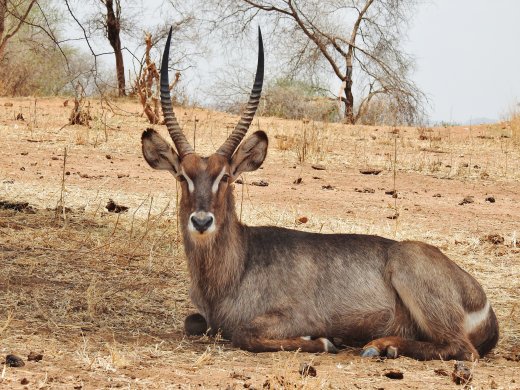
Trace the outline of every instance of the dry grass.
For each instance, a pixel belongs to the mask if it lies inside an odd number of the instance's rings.
[[[511,129],[512,137],[512,138],[516,145],[520,145],[520,113],[516,113],[512,115],[509,121],[509,125]]]
[[[16,353],[25,358],[30,351],[44,351],[42,363],[28,362],[24,368],[5,368],[0,377],[0,386],[17,387],[25,376],[31,388],[110,387],[149,388],[227,388],[325,388],[454,388],[449,379],[435,374],[434,369],[452,370],[452,362],[418,362],[408,359],[380,362],[359,359],[355,349],[334,356],[297,353],[253,354],[232,349],[227,341],[205,337],[188,339],[182,335],[183,317],[193,310],[188,297],[188,277],[177,226],[175,185],[169,178],[148,169],[140,158],[139,133],[147,124],[136,104],[122,100],[116,114],[92,101],[92,128],[62,127],[69,114],[59,100],[38,101],[36,125],[13,120],[13,111],[34,112],[34,101],[16,100],[13,107],[0,107],[0,135],[8,147],[1,158],[0,200],[27,201],[37,209],[35,213],[0,209],[0,354]],[[501,125],[423,130],[343,125],[262,118],[253,126],[267,130],[271,137],[287,135],[288,146],[273,141],[265,168],[247,177],[267,179],[270,187],[236,186],[243,221],[252,224],[272,224],[311,231],[379,234],[400,239],[420,239],[436,245],[481,281],[488,293],[501,324],[501,337],[498,347],[474,367],[474,388],[514,388],[519,362],[508,361],[520,352],[520,251],[517,245],[520,153]],[[178,116],[192,140],[195,116],[197,120],[197,150],[207,153],[220,144],[234,118],[218,113],[194,109],[178,109]],[[103,209],[109,197],[131,208],[126,214],[112,214]],[[317,377],[301,377],[297,370],[301,363],[309,363],[317,368]],[[392,381],[382,375],[387,368],[404,371],[404,381]],[[487,233],[501,233],[505,243],[496,246],[484,239]],[[363,176],[357,171],[367,166],[384,169],[379,176]],[[396,167],[397,200],[383,194],[394,186],[392,168]],[[457,206],[469,192],[477,197],[474,205]],[[372,187],[376,193],[358,194],[353,187]],[[325,164],[327,171],[314,171],[309,165],[316,162]],[[483,201],[488,192],[498,199],[494,206]],[[400,217],[394,221],[386,218],[397,208]],[[302,215],[309,219],[301,225],[294,222]],[[61,198],[66,209],[54,211]],[[334,190],[322,190],[322,184],[333,184]],[[300,175],[303,184],[292,183]]]

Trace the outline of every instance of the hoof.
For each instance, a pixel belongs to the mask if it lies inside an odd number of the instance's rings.
[[[326,352],[335,354],[338,353],[338,350],[331,341],[326,338],[320,338],[323,344],[324,350]]]
[[[396,359],[399,355],[398,356],[398,351],[397,347],[391,346],[389,346],[386,351],[386,356],[391,359]]]
[[[375,347],[371,346],[364,349],[363,350],[361,353],[361,357],[379,357],[380,355],[380,351]]]

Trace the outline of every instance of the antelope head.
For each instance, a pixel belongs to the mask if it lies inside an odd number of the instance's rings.
[[[182,189],[180,214],[183,231],[189,234],[193,240],[200,240],[214,236],[229,220],[230,216],[234,216],[234,205],[231,184],[244,172],[253,171],[259,168],[265,159],[268,143],[267,135],[262,131],[257,131],[242,142],[252,121],[260,100],[263,81],[264,59],[262,36],[259,28],[259,50],[256,76],[247,106],[238,124],[220,148],[208,157],[199,156],[189,143],[181,129],[173,111],[169,90],[168,63],[171,34],[170,29],[162,59],[160,88],[161,92],[161,104],[166,126],[175,146],[175,149],[153,129],[148,129],[142,133],[142,151],[145,159],[152,168],[169,171],[180,183]]]

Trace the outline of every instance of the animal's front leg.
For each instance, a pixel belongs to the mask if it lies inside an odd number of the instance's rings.
[[[284,350],[289,351],[299,350],[312,353],[322,352],[337,353],[336,347],[325,337],[313,338],[303,335],[299,337],[290,337],[284,338],[276,335],[292,333],[288,328],[288,321],[284,316],[277,314],[266,314],[256,318],[250,323],[239,327],[233,331],[232,338],[232,342],[233,346],[252,352],[272,352]]]
[[[184,321],[185,333],[189,336],[199,336],[205,334],[208,330],[208,325],[206,319],[202,315],[198,313],[194,313],[187,316]]]

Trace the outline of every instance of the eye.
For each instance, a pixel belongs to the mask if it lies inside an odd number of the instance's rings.
[[[184,182],[186,181],[186,177],[185,179],[184,175],[180,174],[179,176],[178,174],[178,179],[180,182]]]
[[[226,174],[224,174],[221,179],[221,182],[228,182],[230,178],[230,175]]]

